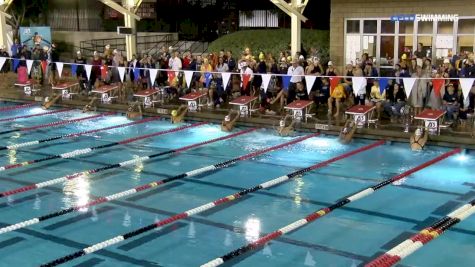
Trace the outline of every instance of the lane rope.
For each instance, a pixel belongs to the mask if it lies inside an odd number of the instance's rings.
[[[37,106],[37,104],[35,103],[27,103],[29,104],[24,104],[13,106],[8,106],[0,108],[0,112],[2,112],[14,110],[28,108],[33,106]]]
[[[114,142],[106,144],[88,148],[78,149],[60,154],[48,156],[43,158],[32,160],[27,161],[19,163],[2,166],[0,167],[0,171],[6,171],[4,170],[14,169],[26,166],[55,159],[64,159],[73,158],[78,156],[87,154],[100,149],[113,147],[118,145],[122,145],[145,139],[179,131],[207,124],[206,122],[200,122],[195,124],[187,125],[167,130],[141,136],[127,139],[118,142]]]
[[[28,127],[14,129],[0,132],[0,135],[17,132],[22,132],[35,130],[44,128],[55,127],[87,120],[104,116],[108,116],[113,114],[117,114],[114,112],[107,112],[105,113],[104,113],[92,116],[74,119],[66,120],[62,120],[54,122],[39,125]]]
[[[13,121],[18,119],[22,119],[27,118],[44,116],[58,113],[67,112],[73,110],[72,108],[64,108],[66,109],[62,109],[45,112],[40,113],[36,114],[32,114],[19,116],[7,118],[4,118],[0,119],[0,122]]]
[[[108,127],[96,129],[75,133],[57,136],[49,138],[32,141],[25,142],[11,145],[7,146],[0,147],[0,150],[9,150],[21,148],[49,142],[61,139],[68,138],[73,138],[89,134],[113,129],[126,127],[143,123],[155,120],[160,119],[160,117],[151,117],[140,120]],[[86,118],[91,119],[105,116],[102,114]],[[108,114],[111,115],[113,114]]]
[[[470,202],[458,208],[428,227],[420,231],[419,233],[412,236],[372,261],[366,264],[365,267],[389,267],[394,265],[419,249],[429,242],[435,239],[452,227],[475,213],[475,199]]]
[[[303,218],[285,226],[260,238],[229,253],[205,263],[200,267],[213,267],[218,266],[232,259],[264,245],[270,241],[275,239],[292,231],[294,231],[330,213],[334,210],[342,207],[352,202],[370,195],[380,188],[395,182],[416,172],[440,161],[460,152],[461,152],[461,149],[454,149],[418,166],[386,180],[375,185],[362,190],[342,200],[338,201],[334,204],[325,208],[319,210]],[[268,187],[280,183],[280,179],[287,180],[288,175],[269,182],[271,183]]]
[[[240,198],[250,193],[273,186],[298,176],[306,172],[329,165],[329,164],[381,145],[385,143],[385,141],[379,141],[372,144],[319,163],[307,168],[301,169],[290,174],[261,184],[252,188],[246,189],[239,192],[189,210],[175,215],[160,221],[124,234],[93,245],[40,266],[47,267],[56,266],[68,262],[72,260],[95,252],[102,249],[116,244],[128,239],[152,230],[172,223],[200,213],[218,206]],[[95,201],[108,201],[113,200],[116,195],[121,194],[125,195],[130,194],[129,191],[125,191],[112,196],[111,200],[99,198]],[[26,221],[26,226],[36,223],[36,221]],[[132,189],[132,191],[142,189],[139,186],[138,188]],[[153,186],[149,184],[147,188]],[[168,181],[166,179],[161,181]]]
[[[220,164],[216,164],[178,175],[167,179],[167,181],[161,180],[143,185],[104,197],[99,197],[93,201],[80,205],[64,209],[35,218],[27,220],[1,228],[0,229],[0,235],[6,233],[30,226],[47,220],[61,216],[87,208],[138,193],[150,189],[154,188],[165,183],[185,177],[189,177],[221,168],[231,165],[222,165],[222,167],[215,167]],[[197,147],[235,137],[250,132],[248,131],[242,131],[228,136],[217,138],[182,148],[183,151]],[[304,138],[300,138],[279,147],[283,147],[310,138],[310,136]],[[121,165],[124,166],[130,165],[138,161],[135,160],[123,162],[127,164]],[[171,150],[171,152],[166,152],[165,154],[175,153],[178,150]],[[60,181],[56,178],[55,182],[64,182],[65,180]],[[51,184],[44,184],[43,187],[53,185]],[[239,160],[239,157],[233,160]],[[272,150],[278,149],[277,147]],[[119,163],[118,165],[123,163]]]
[[[222,137],[217,138],[206,141],[183,147],[184,148],[169,150],[162,152],[129,160],[114,164],[107,165],[102,167],[72,174],[57,178],[34,184],[3,192],[0,193],[0,198],[24,192],[45,187],[64,182],[68,180],[72,180],[81,176],[86,175],[95,174],[104,171],[117,168],[125,167],[139,163],[157,157],[165,155],[170,154],[181,152],[187,150],[200,146],[232,138],[256,130],[256,127],[251,129],[247,130],[236,133]]]

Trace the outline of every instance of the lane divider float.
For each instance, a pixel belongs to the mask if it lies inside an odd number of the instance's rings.
[[[166,179],[168,181],[161,180],[153,182],[117,193],[108,196],[100,197],[88,203],[64,209],[35,218],[24,221],[1,228],[0,229],[0,234],[3,234],[33,225],[54,218],[61,216],[87,208],[131,195],[141,192],[145,190],[154,188],[165,183],[181,178],[197,175],[200,173],[207,172],[217,169],[216,165],[210,165],[210,166],[198,169],[197,170],[185,173]],[[199,143],[181,148],[180,151],[183,151],[220,141],[233,138],[240,135],[251,132],[247,130]],[[179,150],[169,150],[171,151],[164,152],[163,155],[173,153]],[[137,160],[131,160],[122,166],[130,165],[129,162],[135,163]],[[41,187],[53,185],[52,183],[48,184],[42,183]],[[301,138],[292,143],[294,143],[311,137]],[[65,180],[56,179],[54,183],[60,182],[64,182]],[[222,165],[224,166],[219,168],[223,168],[227,165]],[[200,172],[196,171],[198,170],[203,170]],[[116,165],[122,164],[120,163]]]
[[[416,251],[429,242],[440,236],[442,234],[447,230],[475,213],[475,199],[470,202],[458,208],[428,227],[404,241],[377,258],[365,265],[365,267],[389,267],[394,265]]]
[[[64,125],[74,123],[81,121],[87,120],[110,115],[117,114],[114,112],[107,112],[105,113],[99,114],[97,115],[80,118],[68,120],[62,120],[44,124],[28,127],[13,129],[0,132],[0,135],[17,132],[22,132],[31,131],[44,128],[55,127]]]
[[[296,177],[306,172],[319,168],[324,167],[332,163],[337,161],[384,144],[386,141],[380,141],[346,153],[334,158],[316,164],[307,168],[301,169],[292,173],[266,182],[254,187],[247,189],[241,191],[223,198],[214,201],[175,215],[160,221],[124,234],[93,245],[40,266],[47,267],[56,266],[73,260],[74,259],[90,254],[128,239],[152,230],[172,223],[200,213],[218,206],[238,199],[250,193],[273,186]],[[95,201],[109,201],[114,199],[119,194],[130,194],[128,190],[111,196],[109,196],[111,200],[107,199],[103,200],[100,198]],[[26,226],[36,223],[36,219],[35,221],[28,221],[24,222]],[[144,187],[150,188],[152,185],[149,184]],[[142,188],[140,187],[131,190],[139,190]],[[169,178],[161,181],[168,181]]]
[[[126,139],[118,142],[114,142],[106,144],[88,148],[78,149],[60,154],[48,156],[43,158],[32,160],[27,161],[19,163],[2,166],[0,167],[0,171],[6,171],[4,170],[14,169],[34,164],[51,160],[56,159],[65,159],[72,158],[90,153],[96,150],[113,147],[118,145],[122,145],[131,143],[136,141],[171,133],[177,132],[183,130],[207,124],[206,122],[202,122],[193,124],[179,127],[167,130],[154,133],[132,138]]]
[[[24,104],[12,106],[8,106],[0,108],[0,112],[4,112],[14,110],[28,108],[33,106],[37,106],[37,103],[27,103],[29,104]]]
[[[84,135],[105,131],[117,128],[121,128],[148,122],[155,120],[160,119],[160,117],[151,117],[140,120],[108,127],[96,129],[75,133],[63,135],[32,141],[25,142],[11,145],[7,146],[0,147],[0,150],[9,150],[21,148],[49,142],[61,139],[78,137]],[[102,114],[97,116],[87,117],[88,119],[92,119],[104,116]]]
[[[20,116],[5,118],[0,119],[0,122],[13,121],[20,119],[24,119],[27,118],[44,116],[58,113],[67,112],[72,110],[74,109],[68,108],[64,108],[66,109],[61,109],[35,114],[24,115]]]
[[[393,183],[416,172],[440,161],[460,152],[461,152],[461,149],[454,149],[416,167],[406,171],[398,175],[383,181],[373,186],[371,186],[339,201],[332,205],[317,211],[303,218],[285,226],[260,238],[229,253],[205,263],[200,267],[213,267],[218,266],[232,259],[264,245],[270,241],[288,233],[296,230],[330,213],[334,210],[342,207],[348,204],[371,194],[385,186]],[[287,175],[269,182],[273,185],[280,183],[280,179],[287,180]]]
[[[54,185],[78,178],[84,175],[96,174],[100,172],[117,168],[125,167],[149,160],[161,156],[181,152],[187,150],[208,144],[228,139],[256,130],[256,127],[251,129],[247,130],[236,133],[222,137],[217,138],[176,149],[169,150],[162,152],[129,160],[114,164],[110,164],[102,167],[72,174],[57,178],[34,184],[3,192],[0,192],[0,198],[17,194]],[[281,147],[277,145],[275,149],[273,146],[272,151]],[[258,153],[261,154],[271,150],[266,149],[265,152]],[[255,153],[252,153],[248,155],[259,155]],[[209,166],[204,168],[210,168]],[[0,230],[0,234],[2,233]]]

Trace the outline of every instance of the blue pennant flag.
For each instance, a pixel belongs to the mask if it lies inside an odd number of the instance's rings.
[[[289,88],[290,80],[291,80],[291,76],[290,75],[286,75],[282,77],[282,81],[283,89],[286,90]]]
[[[386,88],[388,84],[388,80],[389,82],[388,78],[380,78],[379,81],[380,90],[380,94],[384,94],[383,93]]]
[[[205,73],[205,82],[206,88],[209,88],[210,83],[212,78],[212,74],[210,73]]]
[[[76,75],[77,73],[77,65],[75,64],[71,64],[71,75]]]
[[[133,72],[135,81],[139,80],[140,76],[140,69],[136,68],[134,68]]]
[[[13,59],[13,67],[14,71],[16,71],[19,65],[19,61],[20,63],[19,59]]]

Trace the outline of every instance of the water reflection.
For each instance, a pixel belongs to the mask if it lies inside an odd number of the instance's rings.
[[[246,222],[244,227],[245,229],[245,237],[247,241],[252,242],[256,241],[259,237],[260,230],[261,226],[261,223],[259,219],[255,218],[249,218]]]
[[[15,164],[17,161],[17,156],[16,158],[17,151],[13,149],[14,150],[8,150],[8,156],[10,165],[11,164]]]
[[[64,193],[63,202],[67,208],[74,206],[79,206],[87,204],[90,200],[89,193],[90,195],[90,187],[89,176],[84,174],[84,175],[78,177],[74,179],[66,181],[64,185],[64,190],[63,188]],[[88,207],[79,208],[79,212],[88,212]]]
[[[301,177],[303,176],[299,176],[295,178],[295,186],[293,196],[294,194],[294,203],[298,206],[296,207],[300,207],[302,199],[301,194],[303,187],[305,183],[303,178]]]

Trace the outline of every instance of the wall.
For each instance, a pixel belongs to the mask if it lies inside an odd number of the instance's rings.
[[[439,0],[332,0],[331,5],[330,28],[330,56],[332,60],[340,70],[343,68],[345,51],[344,50],[344,22],[345,18],[366,18],[389,17],[396,14],[459,14],[459,16],[471,16],[475,15],[475,0],[459,0],[455,1]]]

